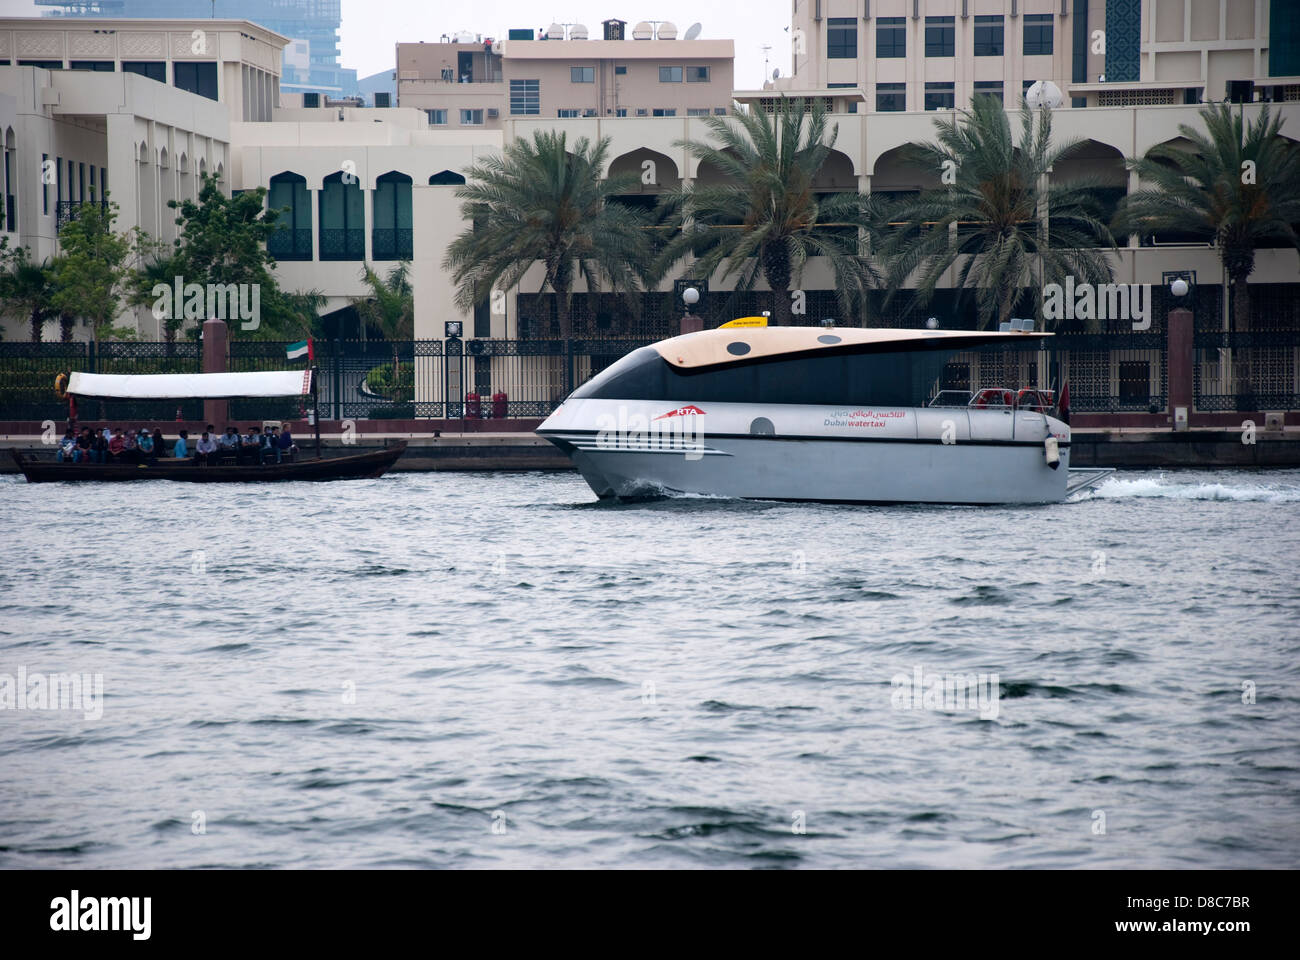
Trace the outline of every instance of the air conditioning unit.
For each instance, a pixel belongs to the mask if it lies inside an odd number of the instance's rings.
[[[495,119],[499,118],[499,108],[488,108],[487,113],[487,117],[490,119]]]
[[[316,108],[320,107],[320,96],[319,92],[305,92],[303,95],[303,106],[306,108]]]
[[[387,108],[391,107],[391,93],[387,91],[379,91],[374,94],[374,104],[376,108]]]

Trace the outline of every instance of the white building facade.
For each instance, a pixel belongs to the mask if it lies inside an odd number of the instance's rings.
[[[453,283],[441,264],[450,240],[467,226],[454,195],[468,165],[539,129],[565,130],[572,138],[610,138],[610,169],[652,173],[637,189],[650,197],[689,182],[720,177],[676,143],[709,136],[702,117],[504,117],[498,129],[447,129],[431,123],[425,108],[280,107],[276,75],[285,39],[246,22],[77,22],[75,29],[42,21],[0,21],[0,85],[0,129],[5,141],[6,201],[16,208],[10,242],[30,245],[38,258],[56,252],[59,204],[97,197],[105,181],[121,212],[117,228],[141,227],[167,240],[175,235],[165,202],[194,195],[200,172],[218,172],[227,191],[267,187],[270,207],[290,209],[272,246],[282,288],[323,292],[329,314],[366,292],[361,276],[365,263],[380,271],[409,258],[415,287],[415,337],[442,338],[445,321],[460,320],[468,337],[521,337],[520,299],[541,290],[542,267],[532,269],[517,288],[487,299],[479,310],[466,313],[455,308]],[[847,113],[844,87],[815,86],[804,92],[831,99],[838,131],[835,149],[815,187],[820,191],[911,192],[937,185],[939,173],[907,164],[902,150],[908,142],[932,139],[936,111],[915,108],[914,91],[905,93],[905,109],[876,112],[868,68],[856,111]],[[1055,117],[1057,137],[1084,140],[1083,151],[1051,175],[1064,179],[1087,170],[1107,178],[1112,203],[1139,185],[1124,161],[1160,143],[1180,142],[1179,124],[1198,125],[1196,103],[1060,108]],[[1160,284],[1170,272],[1194,272],[1201,284],[1221,282],[1218,252],[1204,243],[1144,245],[1126,237],[1114,256],[1116,282]],[[1294,250],[1260,249],[1252,284],[1295,284],[1299,273]],[[216,65],[216,97],[177,87],[174,77],[192,78],[194,30],[209,31],[203,62]],[[855,11],[908,16],[942,7],[961,20],[962,1],[858,0]],[[132,58],[147,48],[165,64],[159,78],[124,71],[129,44]],[[1017,7],[1020,17],[1060,2],[970,0],[969,10]],[[93,41],[116,69],[93,72],[70,68]],[[804,290],[830,290],[833,281],[824,264],[814,259],[799,282]],[[803,74],[829,77],[833,66],[811,55],[788,92],[797,95]],[[64,69],[16,65],[19,52],[63,58]],[[160,338],[159,322],[142,309],[131,314],[143,339]],[[765,109],[778,89],[737,92],[747,109]],[[1282,102],[1289,136],[1300,137],[1300,103]],[[798,0],[794,25],[817,23]],[[56,184],[41,183],[46,160],[54,161]],[[1027,76],[1023,67],[1008,67],[1011,87]],[[661,287],[692,274],[685,263]],[[723,291],[731,282],[714,276],[710,288]],[[1251,102],[1240,107],[1248,117],[1263,108]],[[841,0],[821,0],[827,16]],[[7,338],[22,337],[11,318]],[[1265,56],[1266,44],[1243,44]]]

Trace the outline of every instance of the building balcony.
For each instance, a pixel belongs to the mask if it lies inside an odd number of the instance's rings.
[[[413,255],[413,232],[412,228],[384,229],[375,228],[371,233],[372,259],[377,260],[410,260]]]
[[[75,200],[60,200],[55,203],[56,211],[56,231],[61,230],[65,224],[77,218],[83,204],[94,204],[94,200],[85,201]],[[106,216],[108,209],[107,200],[102,199],[98,201],[101,210]],[[12,217],[12,212],[8,215]],[[8,216],[6,222],[9,222]]]
[[[341,229],[321,228],[320,233],[320,246],[319,259],[323,261],[363,261],[365,256],[364,241],[364,229]]]
[[[310,261],[312,257],[312,229],[291,229],[285,228],[275,232],[268,238],[268,251],[276,260],[295,261]]]

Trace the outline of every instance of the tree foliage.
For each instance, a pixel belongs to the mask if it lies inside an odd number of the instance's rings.
[[[1077,283],[1108,284],[1112,273],[1105,249],[1115,242],[1104,220],[1097,190],[1104,185],[1097,177],[1079,177],[1066,182],[1050,182],[1049,171],[1081,148],[1081,141],[1053,142],[1051,111],[1021,107],[1018,139],[999,99],[980,94],[954,119],[935,118],[936,140],[911,144],[907,160],[940,178],[940,185],[886,207],[871,222],[874,250],[886,265],[886,282],[892,299],[913,276],[917,287],[912,309],[926,308],[941,285],[955,268],[955,289],[974,296],[981,328],[1009,320],[1018,301],[1026,294],[1039,304],[1042,286],[1073,276]]]
[[[32,342],[41,342],[43,324],[53,311],[53,276],[49,261],[39,262],[33,261],[29,248],[22,246],[0,253],[0,314],[27,322],[30,326],[30,338]]]
[[[684,183],[660,202],[676,232],[660,253],[655,274],[662,275],[685,258],[695,258],[691,270],[707,278],[719,272],[722,278],[736,277],[737,291],[753,290],[760,276],[772,292],[772,319],[778,325],[789,322],[791,304],[789,290],[800,283],[809,257],[824,256],[834,275],[841,308],[850,314],[877,278],[870,262],[859,255],[857,227],[877,205],[857,192],[818,192],[816,183],[836,143],[838,126],[828,126],[824,104],[818,99],[810,107],[801,99],[780,98],[772,115],[760,110],[731,117],[704,117],[712,142],[686,140],[675,143],[720,171],[727,179],[717,184]]]
[[[61,255],[55,263],[54,278],[55,291],[50,304],[55,310],[87,320],[91,325],[95,340],[112,338],[129,339],[136,335],[132,327],[114,325],[123,307],[127,262],[132,246],[129,234],[112,230],[119,209],[105,194],[105,203],[91,202],[80,204],[74,216],[63,224],[59,232]]]
[[[1146,236],[1167,231],[1200,233],[1213,238],[1226,274],[1232,283],[1234,313],[1243,329],[1249,324],[1250,308],[1248,278],[1255,268],[1255,250],[1265,242],[1282,241],[1300,251],[1300,145],[1281,134],[1284,118],[1264,105],[1255,120],[1249,123],[1227,103],[1206,105],[1200,112],[1204,130],[1180,124],[1179,133],[1191,143],[1190,150],[1165,142],[1128,161],[1140,177],[1141,188],[1123,200],[1116,217],[1116,230]]]
[[[456,190],[464,219],[471,223],[450,244],[443,266],[452,272],[457,291],[455,305],[466,311],[490,297],[492,290],[515,287],[534,263],[540,262],[544,270],[543,291],[548,287],[558,295],[561,335],[567,338],[571,332],[571,298],[578,277],[584,280],[589,293],[609,289],[628,295],[643,290],[653,253],[646,214],[614,201],[618,195],[631,191],[639,179],[632,173],[603,177],[610,149],[608,137],[593,144],[584,136],[569,146],[565,133],[539,130],[530,138],[515,139],[500,153],[474,163],[467,172],[467,183]]]

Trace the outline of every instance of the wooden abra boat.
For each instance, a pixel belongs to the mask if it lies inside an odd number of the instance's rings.
[[[162,458],[146,463],[68,463],[11,450],[14,461],[29,482],[96,481],[112,482],[157,479],[197,482],[319,481],[381,477],[406,450],[405,440],[379,451],[325,458],[320,457],[319,417],[315,415],[317,456],[312,459],[300,458],[273,464],[199,464],[195,460]],[[309,370],[235,373],[123,375],[71,373],[66,392],[70,398],[156,399],[276,397],[316,397],[315,368]]]
[[[17,450],[10,451],[17,466],[29,482],[168,480],[204,482],[318,481],[373,478],[381,477],[405,451],[407,441],[400,441],[393,446],[382,450],[346,456],[317,459],[302,459],[262,465],[199,465],[190,459],[178,460],[162,458],[151,463],[131,464],[102,464],[57,462],[54,458],[42,460],[31,454],[24,455]]]

